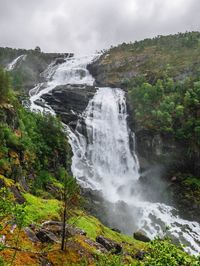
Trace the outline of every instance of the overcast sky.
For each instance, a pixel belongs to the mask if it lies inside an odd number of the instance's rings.
[[[194,30],[200,30],[200,0],[0,0],[0,46],[4,46],[20,48],[33,48],[38,44],[43,51],[56,52],[65,52],[88,53],[115,45],[124,42],[132,41],[163,34],[163,35]]]

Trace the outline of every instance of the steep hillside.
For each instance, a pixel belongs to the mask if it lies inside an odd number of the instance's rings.
[[[182,80],[188,76],[199,75],[200,61],[200,32],[192,32],[190,33],[181,33],[176,35],[162,36],[133,43],[128,44],[124,43],[116,47],[111,48],[107,51],[94,63],[88,66],[89,69],[95,78],[98,85],[109,85],[117,87],[120,86],[124,86],[124,82],[128,80],[139,76],[144,75],[150,83],[155,81],[157,79],[162,77],[163,72],[167,66],[170,68],[170,75],[177,80]]]
[[[80,194],[80,190],[74,178],[69,175],[71,152],[64,129],[58,119],[47,114],[34,114],[22,107],[17,98],[17,94],[12,89],[9,74],[1,69],[0,74],[0,180],[0,265],[14,265],[18,266],[25,265],[95,265],[99,266],[136,265],[183,265],[198,265],[199,259],[189,255],[166,239],[144,243],[150,240],[139,231],[136,236],[139,241],[130,236],[123,235],[116,229],[111,229],[105,226],[95,218],[83,211],[82,203],[83,199]],[[64,226],[63,219],[64,212],[67,211],[67,220]],[[60,247],[64,235],[64,246]]]
[[[130,114],[128,119],[129,123],[136,135],[137,149],[140,161],[141,169],[141,176],[145,175],[142,182],[147,183],[147,187],[153,175],[151,172],[152,167],[160,168],[160,176],[169,181],[169,188],[176,203],[183,215],[189,219],[200,219],[199,213],[200,205],[200,145],[199,141],[200,119],[200,91],[199,87],[200,61],[200,32],[189,32],[166,36],[159,36],[155,38],[133,43],[119,45],[108,50],[95,62],[87,67],[96,79],[96,84],[124,88],[127,92]]]

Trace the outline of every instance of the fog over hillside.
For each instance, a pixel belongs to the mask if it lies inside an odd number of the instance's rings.
[[[199,16],[200,6],[198,0],[178,0],[174,1],[170,0],[150,0],[126,0],[122,1],[118,0],[85,0],[83,5],[82,0],[70,0],[66,1],[62,0],[53,1],[53,0],[34,1],[18,0],[0,0],[0,40],[1,46],[5,46],[23,48],[34,48],[37,44],[45,51],[62,52],[69,51],[79,53],[88,53],[115,45],[122,42],[127,42],[165,34],[195,30],[199,30]]]

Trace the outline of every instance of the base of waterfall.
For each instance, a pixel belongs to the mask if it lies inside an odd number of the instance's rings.
[[[53,112],[60,113],[63,121],[68,124],[68,128],[69,140],[73,151],[72,168],[72,172],[82,187],[101,192],[106,203],[105,207],[107,214],[106,216],[108,224],[121,229],[125,233],[131,234],[137,230],[142,229],[151,239],[157,236],[163,236],[166,232],[166,228],[170,228],[167,233],[179,242],[186,245],[186,251],[193,253],[199,252],[199,224],[195,222],[190,222],[179,217],[177,210],[161,201],[150,201],[146,199],[141,186],[138,186],[138,181],[140,177],[140,166],[135,146],[136,142],[134,134],[127,125],[127,117],[128,117],[125,92],[119,88],[112,88],[106,87],[96,88],[93,86],[94,80],[86,68],[88,63],[94,56],[93,57],[73,58],[68,60],[54,69],[50,66],[47,72],[47,81],[45,87],[31,96],[32,107],[44,110],[44,105],[37,106],[36,102],[41,99],[45,99],[45,103]],[[69,106],[68,96],[70,92],[75,98],[72,100],[76,103],[76,95],[75,91],[80,89],[86,92],[90,87],[93,92],[89,95],[83,93],[82,98],[85,107],[80,112],[74,112],[75,106]],[[69,110],[66,112],[62,104],[65,100]],[[62,98],[62,95],[66,95],[66,97]]]

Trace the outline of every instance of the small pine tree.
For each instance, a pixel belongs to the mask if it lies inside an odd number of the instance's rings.
[[[65,249],[65,245],[66,229],[67,211],[68,211],[79,204],[80,200],[79,186],[78,185],[75,178],[74,178],[68,174],[65,168],[61,168],[60,171],[60,176],[63,181],[64,186],[63,191],[63,201],[64,205],[63,212],[63,228],[62,233],[61,250],[64,251]]]

